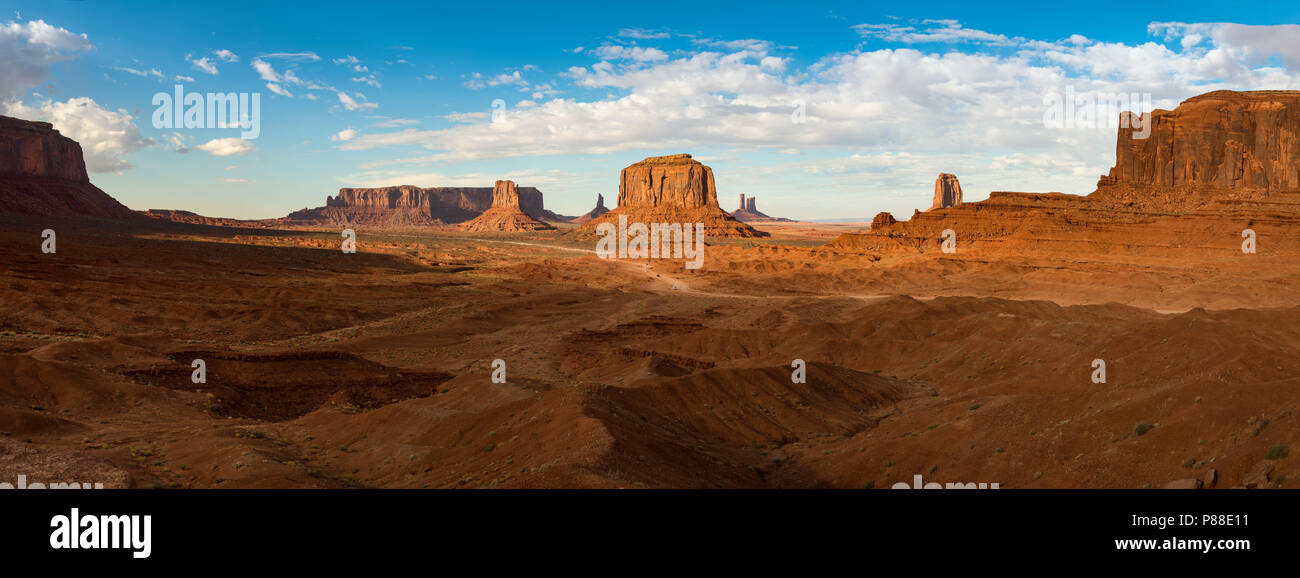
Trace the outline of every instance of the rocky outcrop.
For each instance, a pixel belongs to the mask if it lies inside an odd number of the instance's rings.
[[[313,209],[304,209],[290,214],[283,220],[295,224],[324,225],[364,225],[384,227],[433,226],[462,223],[475,218],[493,206],[496,189],[485,187],[444,187],[426,188],[405,185],[392,187],[370,188],[341,188],[336,196],[327,197],[325,206]],[[565,218],[544,209],[542,192],[533,187],[516,187],[516,204],[521,211],[536,219],[561,220]]]
[[[626,167],[620,174],[618,206],[613,210],[585,224],[582,231],[592,231],[602,222],[618,223],[618,215],[626,215],[629,222],[654,223],[703,223],[708,236],[739,237],[761,237],[770,235],[738,220],[719,207],[712,170],[687,154],[678,154],[658,157],[650,157]]]
[[[870,226],[871,230],[878,230],[898,222],[896,218],[889,212],[880,212],[874,217]]]
[[[875,223],[869,232],[844,234],[827,246],[832,249],[874,252],[939,249],[944,230],[956,232],[957,252],[980,250],[1021,251],[1059,245],[1064,253],[1082,238],[1094,246],[1127,247],[1135,237],[1157,229],[1152,224],[1159,219],[1165,229],[1144,250],[1148,254],[1182,247],[1205,246],[1208,238],[1225,238],[1238,243],[1243,223],[1290,221],[1300,201],[1300,91],[1217,92],[1186,99],[1175,111],[1158,110],[1119,130],[1115,166],[1099,180],[1097,190],[1086,196],[1049,193],[994,192],[984,201],[958,204],[945,210],[923,212],[906,221]],[[941,201],[943,179],[936,186],[936,201]]]
[[[579,224],[584,224],[593,220],[610,211],[604,206],[603,195],[598,194],[598,197],[596,207],[587,213],[571,220],[572,223]]]
[[[1300,190],[1300,93],[1293,91],[1260,91],[1250,92],[1216,91],[1185,100],[1174,111],[1156,110],[1119,129],[1115,165],[1102,180],[1103,185],[1115,184],[1166,188],[1189,187],[1235,191],[1249,190],[1264,193]]]
[[[756,208],[756,197],[751,196],[747,197],[743,194],[740,194],[740,206],[735,210],[731,212],[731,215],[742,222],[793,222],[789,219],[773,217],[763,213]]]
[[[50,123],[27,121],[0,115],[0,212],[46,216],[87,216],[120,219],[137,219],[141,217],[89,182],[80,144],[60,134]]]
[[[940,173],[935,183],[933,201],[929,210],[952,207],[962,204],[962,191],[958,179],[954,174],[946,173]]]
[[[555,227],[534,217],[523,210],[523,205],[532,203],[523,202],[516,183],[509,180],[498,180],[493,190],[491,207],[472,220],[461,224],[460,229],[465,231],[488,232],[498,231],[511,232],[518,232],[555,229]],[[540,202],[531,208],[540,209]]]

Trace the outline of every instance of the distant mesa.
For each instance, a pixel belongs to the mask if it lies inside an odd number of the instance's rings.
[[[756,197],[752,196],[747,196],[743,193],[739,195],[739,205],[737,209],[731,212],[731,215],[742,222],[792,222],[791,219],[772,217],[761,212],[756,207]]]
[[[936,181],[934,207],[948,210],[917,213],[908,221],[895,221],[887,212],[877,216],[867,233],[846,233],[829,244],[828,248],[875,251],[936,249],[944,229],[956,230],[965,250],[985,242],[1016,243],[1032,237],[1042,243],[1044,232],[1103,231],[1167,217],[1194,219],[1237,219],[1251,207],[1273,212],[1294,205],[1300,190],[1300,91],[1217,91],[1186,99],[1174,111],[1158,110],[1139,116],[1125,113],[1118,131],[1115,166],[1099,180],[1096,191],[1086,196],[1057,193],[991,192],[987,200],[963,204],[957,178],[945,173]]]
[[[666,156],[650,157],[624,168],[620,175],[618,204],[616,208],[582,225],[582,231],[593,231],[601,223],[617,224],[619,215],[626,215],[629,222],[654,223],[704,223],[706,235],[718,237],[765,237],[770,235],[740,221],[720,208],[717,198],[713,171],[686,153]]]
[[[496,187],[444,187],[424,188],[408,185],[374,188],[341,188],[336,196],[327,197],[325,206],[297,211],[282,219],[285,224],[317,226],[342,226],[363,225],[382,228],[456,225],[472,220],[492,208],[496,194]],[[534,187],[516,187],[516,205],[520,211],[536,220],[562,221],[566,218],[544,209],[542,193]]]
[[[940,173],[935,183],[933,201],[929,210],[952,207],[957,206],[962,204],[962,191],[957,178],[954,174],[946,173]]]
[[[584,224],[593,220],[610,211],[605,207],[604,202],[603,195],[599,194],[598,195],[596,207],[584,215],[574,218],[571,222],[575,224]]]
[[[140,216],[88,181],[81,144],[60,134],[50,123],[29,121],[0,115],[0,212],[51,217],[82,216],[118,219],[138,219]]]
[[[534,202],[531,196],[525,202],[515,182],[508,180],[497,180],[493,191],[491,207],[474,219],[461,224],[459,228],[464,231],[487,232],[503,231],[508,232],[519,232],[556,229],[555,227],[534,217],[522,209]],[[539,192],[535,205],[529,206],[536,212],[540,212],[541,206]]]

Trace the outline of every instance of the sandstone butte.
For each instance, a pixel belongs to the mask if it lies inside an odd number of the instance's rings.
[[[952,207],[962,204],[962,191],[958,180],[955,175],[948,173],[940,173],[935,183],[934,196],[930,210]]]
[[[473,219],[492,207],[496,191],[495,187],[444,187],[424,188],[408,185],[376,188],[341,188],[336,196],[327,197],[325,206],[293,212],[281,220],[290,224],[319,225],[364,225],[384,227],[433,226],[462,223]],[[564,220],[565,218],[544,209],[542,193],[534,187],[517,187],[519,209],[536,220]]]
[[[28,121],[0,115],[0,212],[55,217],[84,216],[119,219],[137,219],[138,215],[89,182],[81,146],[75,141],[62,135],[49,123]]]
[[[604,204],[603,195],[599,194],[598,195],[596,206],[591,211],[571,220],[572,223],[577,224],[584,224],[601,216],[610,211]]]
[[[743,193],[739,195],[739,204],[738,208],[730,213],[733,217],[743,222],[791,222],[791,219],[772,217],[759,211],[756,206],[756,197],[752,196],[747,196]]]
[[[626,167],[620,174],[618,203],[616,208],[585,224],[579,229],[585,233],[593,232],[600,223],[617,224],[619,215],[626,215],[629,222],[654,223],[704,223],[707,236],[724,237],[765,237],[770,235],[734,218],[719,207],[712,170],[686,153],[666,156],[650,157]]]
[[[944,210],[914,214],[911,220],[893,222],[893,215],[878,215],[870,232],[844,234],[828,245],[826,249],[876,252],[894,250],[938,250],[942,231],[951,228],[958,234],[958,251],[985,243],[1010,247],[1061,241],[1086,232],[1098,240],[1110,233],[1128,236],[1113,240],[1118,243],[1157,226],[1196,235],[1221,235],[1230,240],[1255,219],[1287,219],[1300,205],[1300,91],[1217,91],[1187,99],[1174,110],[1157,110],[1137,118],[1152,125],[1145,139],[1138,123],[1118,129],[1115,166],[1100,178],[1095,191],[1085,196],[1057,193],[992,192],[986,201],[964,203]],[[1171,224],[1170,219],[1182,219],[1182,224]]]
[[[519,194],[519,190],[515,182],[508,180],[497,180],[493,191],[491,207],[472,220],[461,224],[459,228],[466,231],[487,232],[495,231],[516,232],[554,229],[555,227],[531,216],[522,208],[533,202],[532,197],[524,198]],[[540,212],[540,194],[536,198],[536,204],[530,208]]]

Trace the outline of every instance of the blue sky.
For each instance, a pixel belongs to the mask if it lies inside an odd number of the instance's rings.
[[[180,208],[214,216],[268,218],[320,204],[342,186],[487,186],[500,177],[541,188],[552,211],[581,215],[601,192],[613,203],[619,169],[648,155],[690,152],[714,168],[722,207],[733,208],[737,193],[756,195],[768,214],[804,219],[867,218],[885,209],[902,217],[927,206],[937,172],[957,173],[970,201],[996,190],[1088,192],[1113,160],[1114,126],[1063,128],[1044,121],[1048,94],[1135,95],[1135,108],[1166,107],[1210,89],[1300,88],[1300,9],[1292,2],[1255,3],[1249,15],[1224,3],[1021,4],[995,9],[973,3],[746,3],[656,2],[653,7],[623,3],[242,3],[46,1],[0,3],[0,112],[49,121],[84,144],[94,182],[132,208]],[[194,92],[260,93],[260,137],[240,141],[238,129],[155,129],[153,97],[179,84]],[[496,98],[505,104],[493,121]]]

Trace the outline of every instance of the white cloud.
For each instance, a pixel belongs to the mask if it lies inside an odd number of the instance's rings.
[[[337,95],[339,100],[346,110],[350,111],[363,110],[374,110],[378,105],[374,103],[364,102],[359,102],[355,99],[344,92],[338,90]]]
[[[623,37],[639,39],[658,39],[669,38],[671,34],[665,31],[655,31],[643,29],[627,28],[619,31],[617,35]]]
[[[245,179],[233,178],[222,178],[221,180],[222,182],[235,184],[248,183],[249,181]]]
[[[208,57],[205,57],[194,59],[187,57],[187,62],[191,63],[194,69],[198,70],[210,75],[217,75],[219,71],[216,66],[212,63]]]
[[[594,52],[599,58],[607,60],[619,60],[626,59],[638,61],[659,61],[668,59],[668,55],[660,49],[634,46],[610,45],[606,44],[596,48]]]
[[[184,136],[178,133],[174,133],[166,138],[167,142],[171,145],[173,151],[182,154],[188,153],[190,150]]]
[[[300,78],[292,67],[280,72],[270,63],[264,60],[265,57],[276,57],[289,60],[296,60],[311,59],[296,53],[288,55],[282,54],[264,55],[253,59],[250,63],[252,67],[267,84],[267,88],[276,94],[287,97],[293,97],[293,93],[286,87],[291,86],[299,87],[309,90],[336,90],[330,86],[317,82]],[[308,94],[307,99],[316,100],[315,96]]]
[[[21,22],[10,21],[0,24],[0,104],[19,98],[28,90],[41,84],[47,78],[50,66],[94,49],[85,34],[78,34],[49,25],[42,20]]]
[[[152,141],[143,137],[130,114],[124,108],[114,111],[103,108],[90,98],[78,97],[63,102],[47,101],[34,107],[15,102],[7,106],[6,114],[19,118],[49,122],[64,135],[77,141],[82,147],[88,171],[101,173],[120,172],[133,166],[124,158],[130,153],[150,145]]]
[[[729,180],[733,186],[774,187],[776,170],[826,179],[828,190],[854,196],[867,191],[889,196],[905,187],[924,192],[939,171],[962,171],[962,183],[977,201],[979,188],[1088,192],[1113,161],[1114,128],[1057,129],[1044,126],[1045,96],[1071,87],[1080,92],[1150,93],[1154,107],[1170,108],[1186,97],[1217,89],[1300,88],[1299,70],[1277,66],[1298,55],[1300,44],[1285,42],[1296,33],[1287,27],[1155,24],[1152,33],[1170,38],[1132,44],[1094,41],[1077,34],[1060,39],[1034,40],[971,29],[950,21],[929,21],[910,28],[890,24],[858,27],[860,34],[898,45],[832,54],[797,68],[763,40],[697,40],[698,50],[660,59],[601,59],[617,52],[588,51],[598,62],[569,69],[562,77],[598,96],[578,99],[532,97],[535,106],[513,105],[504,122],[490,123],[487,109],[446,114],[451,127],[423,130],[414,128],[362,134],[335,146],[346,151],[390,147],[418,150],[414,155],[373,164],[418,164],[549,155],[600,155],[625,151],[750,151],[748,158],[775,158],[781,161],[756,163],[745,174],[766,175],[766,181]],[[528,81],[531,76],[510,74],[491,77],[472,75],[466,84],[474,88]],[[791,122],[795,104],[802,103],[807,123]],[[913,48],[923,43],[939,44],[939,53]],[[1054,159],[1060,171],[1046,170],[1042,159]]]
[[[116,70],[140,77],[154,77],[160,79],[164,78],[163,73],[157,69],[144,70],[127,67],[114,67],[114,70]]]
[[[211,154],[215,156],[226,156],[247,154],[256,149],[250,141],[235,137],[213,139],[195,148]]]
[[[231,63],[238,62],[239,58],[236,54],[229,50],[223,49],[213,51],[213,54],[220,60],[224,62]]]
[[[268,82],[266,85],[269,90],[276,94],[287,97],[293,97],[292,93],[279,84],[272,82]]]
[[[288,53],[283,52],[279,53],[270,53],[259,55],[258,58],[265,59],[272,59],[283,60],[293,62],[314,62],[320,60],[320,56],[313,52],[304,52]]]
[[[852,27],[861,35],[865,37],[909,44],[928,43],[972,43],[996,45],[1012,45],[1024,42],[1024,38],[1010,38],[1005,35],[965,28],[956,20],[926,20],[921,23],[923,27],[919,29],[912,26],[904,26],[893,23],[877,24],[862,24]]]
[[[362,77],[357,77],[350,79],[354,82],[368,84],[377,88],[382,88],[381,84],[373,74]]]
[[[357,130],[350,128],[343,130],[330,137],[330,141],[348,141],[353,139],[359,134]]]
[[[195,82],[195,78],[189,76],[177,75],[174,78],[175,81],[180,82]]]
[[[376,128],[395,128],[412,125],[420,124],[420,121],[412,119],[398,118],[394,118],[390,119],[384,119],[371,125]]]

